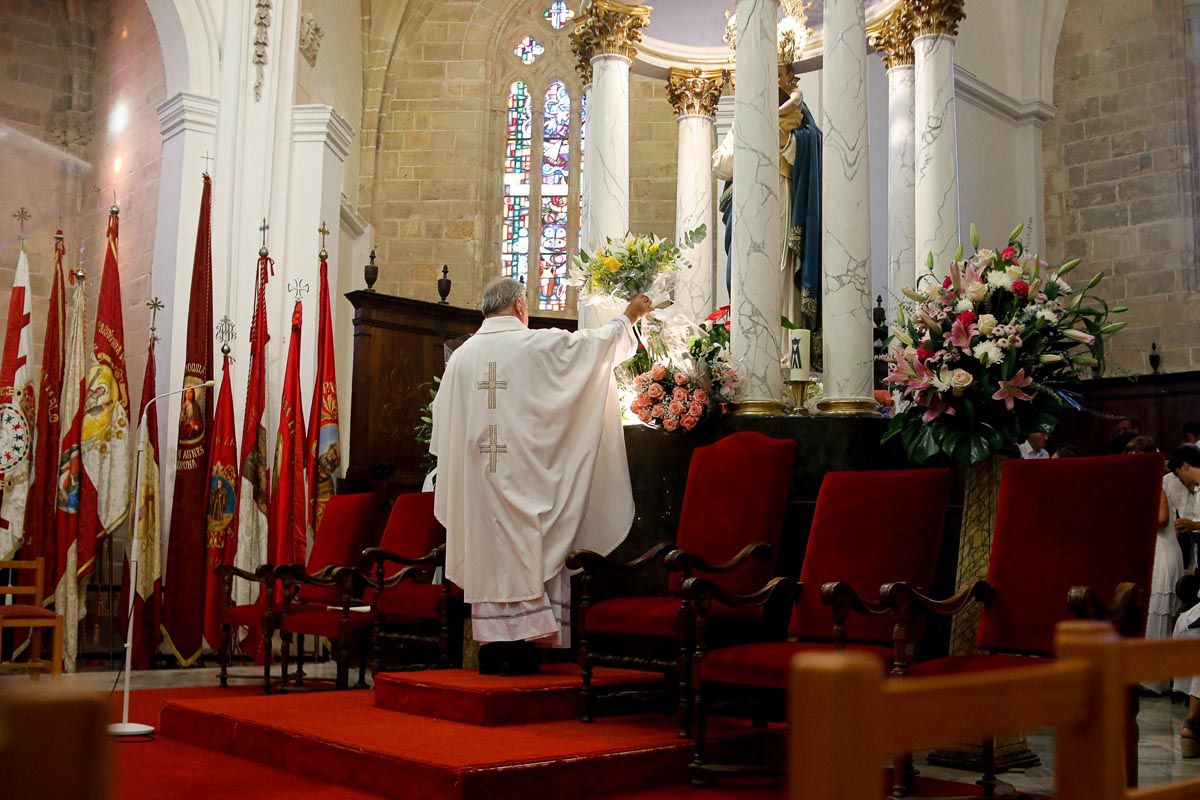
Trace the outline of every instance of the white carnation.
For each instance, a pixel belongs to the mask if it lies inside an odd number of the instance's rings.
[[[955,311],[959,313],[973,310],[974,306],[973,302],[968,298],[965,297],[958,300],[955,306]]]
[[[1004,270],[992,270],[987,275],[987,283],[994,288],[1000,288],[1007,289],[1011,288],[1013,280]]]
[[[1048,308],[1042,308],[1037,311],[1036,317],[1054,325],[1058,320],[1058,316],[1054,311]]]

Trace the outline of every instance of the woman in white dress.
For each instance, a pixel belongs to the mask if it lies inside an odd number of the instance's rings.
[[[1160,505],[1158,536],[1147,627],[1147,637],[1165,636],[1161,631],[1170,609],[1178,613],[1179,600],[1174,591],[1174,585],[1182,574],[1182,554],[1177,543],[1177,533],[1200,533],[1200,494],[1196,491],[1200,484],[1200,449],[1193,445],[1181,445],[1171,455],[1167,463],[1168,471],[1163,480],[1163,493]],[[1181,747],[1184,757],[1191,758],[1200,754],[1200,675],[1177,681],[1177,688],[1188,690],[1189,700],[1187,720],[1181,732]],[[1173,628],[1174,638],[1200,637],[1200,630],[1192,626],[1200,624],[1200,605],[1196,605],[1180,615]]]

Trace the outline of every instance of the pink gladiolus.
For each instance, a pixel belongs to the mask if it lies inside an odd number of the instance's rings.
[[[674,375],[674,383],[678,386],[685,386],[688,384],[689,380],[688,376],[684,373],[680,372],[676,372]]]
[[[663,427],[667,432],[672,432],[678,429],[679,425],[679,420],[672,418],[663,419]]]
[[[667,375],[667,370],[665,366],[661,365],[654,365],[650,371],[651,380],[659,381],[665,379]]]
[[[648,388],[647,392],[652,399],[659,399],[663,397],[665,393],[663,387],[659,384],[655,383]]]
[[[972,355],[971,341],[972,337],[979,335],[978,325],[973,322],[969,325],[964,325],[962,318],[965,314],[971,312],[964,312],[953,324],[950,334],[947,338],[948,342],[961,350],[965,355]]]
[[[1000,388],[992,396],[992,400],[1003,400],[1008,411],[1013,411],[1015,406],[1015,400],[1023,400],[1028,401],[1032,400],[1032,396],[1021,390],[1033,384],[1033,379],[1026,376],[1023,367],[1008,381],[1000,380]]]
[[[682,403],[686,403],[689,399],[689,393],[686,388],[680,387],[676,387],[671,394],[673,399]]]
[[[670,414],[677,416],[683,415],[685,408],[682,402],[675,400],[673,400],[668,407]]]
[[[688,415],[698,418],[704,413],[704,406],[699,403],[692,403],[687,411]]]
[[[695,416],[688,415],[690,416],[684,416],[681,421],[682,426],[687,430],[691,430],[695,428],[698,423],[698,418]]]

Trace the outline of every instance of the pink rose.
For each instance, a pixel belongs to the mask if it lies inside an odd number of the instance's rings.
[[[661,404],[657,404],[652,407],[650,411],[650,415],[654,418],[658,419],[663,417],[664,413],[664,409]]]
[[[684,413],[685,407],[682,402],[673,399],[668,408],[669,412],[673,415],[680,416]]]
[[[1001,252],[1001,258],[1006,261],[1012,261],[1016,256],[1016,246],[1010,245]]]
[[[692,430],[698,423],[698,417],[691,415],[682,417],[681,423],[686,430]]]
[[[636,402],[643,407],[648,407],[653,401],[652,397],[648,394],[642,392],[637,398]]]
[[[699,403],[692,403],[687,411],[688,415],[698,418],[704,413],[704,406]]]
[[[678,429],[679,425],[678,419],[668,418],[663,421],[663,427],[667,432],[672,432]]]
[[[674,373],[674,381],[677,386],[685,386],[690,382],[688,377],[685,373],[679,372]]]
[[[642,411],[638,412],[638,417],[642,423],[647,424],[651,422],[653,418],[651,414],[648,410],[643,409]]]
[[[688,401],[689,395],[687,389],[680,387],[676,387],[671,394],[673,399],[682,403]]]
[[[651,398],[656,399],[662,398],[665,392],[662,386],[656,383],[651,385],[647,391],[647,393]]]
[[[650,373],[651,378],[656,381],[663,380],[667,375],[667,368],[660,364],[659,365],[655,365],[651,368]]]
[[[702,404],[706,404],[708,401],[708,397],[706,392],[702,389],[697,389],[693,394],[695,401]]]

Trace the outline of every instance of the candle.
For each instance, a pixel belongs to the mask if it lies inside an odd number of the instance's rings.
[[[788,381],[793,382],[803,382],[811,380],[811,331],[804,329],[788,330],[786,341],[788,349],[785,355],[785,361],[788,366]]]

